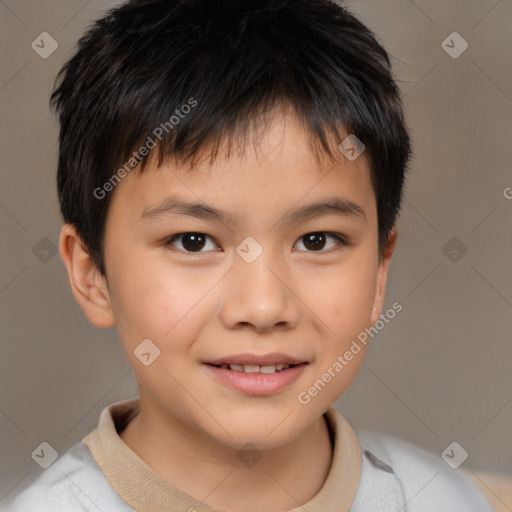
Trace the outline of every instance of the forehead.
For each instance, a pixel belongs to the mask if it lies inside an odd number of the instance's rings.
[[[328,196],[332,199],[337,196],[367,207],[375,198],[371,181],[368,158],[364,153],[353,162],[349,161],[333,143],[336,162],[312,143],[311,138],[295,115],[277,110],[263,130],[251,133],[243,150],[237,147],[227,155],[228,146],[221,146],[215,159],[211,162],[207,151],[194,163],[180,163],[169,160],[158,166],[155,154],[150,157],[143,172],[136,169],[118,184],[112,198],[110,209],[122,211],[133,219],[141,217],[150,210],[156,208],[172,196],[218,206],[239,219],[246,215],[264,216],[280,204],[288,207]]]

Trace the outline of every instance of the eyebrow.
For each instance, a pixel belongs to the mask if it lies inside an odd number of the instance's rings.
[[[233,224],[237,222],[237,218],[233,215],[205,204],[185,201],[176,198],[170,197],[154,208],[146,208],[141,215],[141,220],[153,221],[179,215],[185,215],[204,220],[214,221],[226,224]],[[342,216],[366,222],[366,216],[363,208],[352,201],[345,198],[337,197],[333,197],[322,201],[310,204],[289,211],[279,220],[285,224],[291,224],[303,222],[310,219],[330,214]]]

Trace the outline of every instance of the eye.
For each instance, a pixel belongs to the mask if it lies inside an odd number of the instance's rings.
[[[173,246],[182,252],[191,253],[197,253],[206,252],[210,250],[218,251],[218,247],[211,237],[202,233],[190,232],[177,234],[168,239],[165,243],[166,246]],[[330,249],[341,246],[348,245],[346,238],[341,234],[321,232],[313,232],[302,236],[295,244],[302,243],[308,252],[326,252],[326,249]],[[333,239],[336,243],[332,244],[330,247],[326,247],[326,243],[329,238]],[[177,242],[181,243],[181,248],[177,246]],[[210,247],[208,247],[208,241],[210,241]]]
[[[191,232],[189,233],[184,233],[178,234],[173,236],[165,242],[165,246],[174,245],[174,242],[181,239],[182,251],[185,252],[197,253],[202,252],[206,252],[209,250],[217,250],[216,244],[212,241],[212,247],[211,247],[205,251],[201,251],[207,244],[207,240],[213,240],[207,235],[201,233]]]
[[[329,237],[337,241],[337,244],[328,248],[339,246],[348,245],[348,244],[344,236],[339,234],[334,233],[318,232],[309,233],[301,237],[296,243],[302,243],[306,248],[308,252],[326,252],[322,250],[325,249],[326,241]]]

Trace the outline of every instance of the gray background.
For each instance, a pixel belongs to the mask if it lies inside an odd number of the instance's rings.
[[[364,0],[345,3],[373,29],[393,57],[394,70],[403,92],[407,118],[414,140],[415,149],[399,229],[399,243],[391,270],[386,307],[399,300],[404,310],[374,338],[360,373],[336,406],[356,428],[363,427],[393,434],[439,454],[454,440],[470,454],[463,467],[470,470],[489,471],[512,477],[512,342],[512,236],[512,202],[504,193],[512,184],[510,165],[512,158],[512,2],[508,0],[415,0]],[[0,499],[16,494],[42,471],[30,455],[43,440],[51,444],[60,454],[96,427],[101,410],[112,402],[136,396],[137,387],[113,329],[103,330],[90,325],[71,295],[66,272],[56,250],[60,226],[55,185],[58,126],[47,105],[55,75],[88,23],[117,2],[75,0],[36,2],[25,0],[4,0],[0,2],[0,102],[2,115],[0,138],[0,227],[1,231],[0,306],[1,323],[0,396]],[[60,46],[44,60],[30,46],[43,30],[50,33]],[[467,50],[455,60],[440,45],[455,30],[470,44]]]

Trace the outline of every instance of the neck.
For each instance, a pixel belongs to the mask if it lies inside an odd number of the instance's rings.
[[[293,509],[306,503],[316,495],[326,480],[332,461],[332,448],[328,428],[323,415],[289,444],[278,448],[248,455],[246,464],[240,464],[240,450],[228,447],[197,431],[193,431],[181,422],[160,418],[149,418],[142,407],[140,414],[134,418],[120,435],[121,439],[147,464],[172,486],[213,507],[230,512],[276,512]]]

